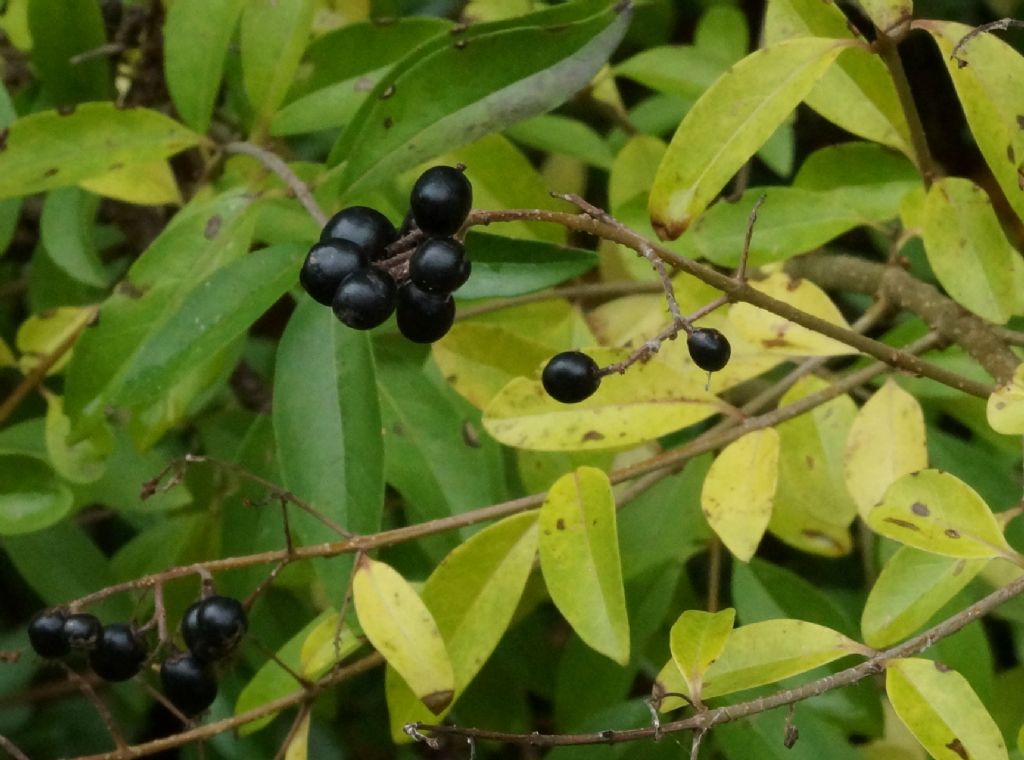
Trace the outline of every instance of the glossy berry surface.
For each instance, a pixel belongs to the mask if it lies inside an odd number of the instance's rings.
[[[184,642],[190,651],[195,651],[200,641],[200,633],[197,612],[203,600],[199,600],[190,605],[186,610],[181,619],[180,628]]]
[[[400,288],[397,307],[397,325],[402,335],[409,340],[418,343],[431,343],[437,341],[449,331],[453,323],[456,309],[452,296],[444,293],[438,294],[426,292],[411,282]]]
[[[67,655],[70,651],[70,645],[65,637],[64,632],[65,615],[58,611],[43,611],[35,615],[30,622],[28,628],[28,637],[33,650],[39,655],[46,658],[58,658]]]
[[[353,206],[340,211],[330,218],[321,233],[320,242],[332,239],[346,240],[356,244],[362,248],[370,259],[377,259],[383,257],[385,248],[397,239],[397,231],[389,219],[377,210],[363,206]]]
[[[597,363],[586,354],[578,351],[568,351],[556,355],[547,364],[542,373],[542,385],[549,396],[562,403],[577,403],[591,396],[599,387],[601,380]]]
[[[217,697],[218,686],[212,667],[189,654],[181,654],[169,658],[161,664],[160,677],[163,692],[168,699],[180,712],[189,717],[199,714],[208,708]]]
[[[123,681],[131,678],[138,673],[146,656],[146,649],[143,641],[128,624],[116,623],[104,627],[96,646],[90,654],[89,659],[90,666],[97,675],[108,681]]]
[[[337,239],[318,243],[311,248],[300,271],[300,283],[307,293],[319,303],[330,306],[341,282],[349,275],[368,268],[369,264],[366,254],[362,247],[350,241]]]
[[[378,326],[388,319],[396,305],[397,287],[392,276],[374,269],[355,273],[346,278],[339,287],[332,302],[334,313],[340,321],[352,328],[364,330]]]
[[[98,618],[88,613],[80,613],[67,616],[64,625],[64,635],[70,647],[74,649],[85,650],[90,650],[95,647],[102,632],[102,625]]]
[[[468,278],[470,270],[463,245],[451,238],[428,238],[419,245],[410,259],[409,266],[410,280],[421,290],[437,293],[451,293],[463,285]]]
[[[693,331],[687,338],[687,345],[692,360],[699,368],[711,372],[718,371],[725,367],[731,357],[731,347],[725,336],[715,328],[701,328]]]
[[[220,659],[231,653],[247,631],[247,617],[243,604],[234,598],[214,595],[199,602],[194,614],[196,633],[191,642],[186,633],[186,641],[193,655],[201,660],[208,661]]]
[[[472,206],[472,185],[463,173],[452,167],[446,166],[435,166],[423,173],[415,183],[410,196],[410,207],[417,226],[428,235],[438,237],[447,237],[457,232],[465,220]]]

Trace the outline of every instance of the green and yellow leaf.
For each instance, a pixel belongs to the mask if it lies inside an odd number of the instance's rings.
[[[716,661],[722,653],[733,629],[735,618],[735,609],[729,608],[716,613],[711,613],[698,610],[686,610],[677,620],[672,627],[670,635],[670,644],[672,659],[687,684],[688,693],[695,701],[701,698],[704,674]]]
[[[1024,364],[1020,364],[1016,369],[1010,382],[1000,386],[988,399],[986,410],[988,423],[997,432],[1009,435],[1019,435],[1024,434]]]

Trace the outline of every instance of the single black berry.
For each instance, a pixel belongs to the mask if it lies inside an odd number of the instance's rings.
[[[698,367],[709,372],[718,371],[725,367],[731,357],[731,347],[725,336],[715,328],[700,328],[693,331],[687,338],[687,344],[691,358]]]
[[[39,655],[46,658],[60,658],[70,653],[70,646],[64,634],[65,615],[61,612],[56,610],[38,612],[30,622],[28,628],[28,637],[33,650]]]
[[[410,206],[417,226],[426,234],[437,237],[446,237],[455,233],[463,224],[472,206],[472,185],[462,172],[450,166],[435,166],[424,172],[415,183],[410,196]]]
[[[422,290],[437,293],[451,293],[463,285],[468,278],[470,270],[463,245],[452,238],[428,238],[419,245],[410,259],[409,266],[409,275],[413,283]]]
[[[586,354],[578,351],[567,351],[556,355],[547,364],[542,373],[542,384],[545,390],[552,398],[563,403],[577,403],[591,396],[599,387],[601,380],[598,366],[594,360]]]
[[[67,616],[64,625],[64,635],[70,647],[74,649],[85,650],[92,650],[96,645],[102,632],[102,625],[98,618],[88,613],[78,613]]]
[[[363,206],[353,206],[342,210],[332,216],[323,229],[320,237],[321,243],[330,239],[347,240],[360,246],[372,261],[383,257],[385,248],[397,239],[397,233],[394,226],[386,216],[374,209]]]
[[[330,306],[340,284],[348,275],[367,268],[369,264],[366,254],[360,246],[350,241],[339,239],[332,239],[315,244],[308,253],[300,272],[300,282],[307,293],[319,303]]]
[[[201,660],[208,661],[220,659],[230,654],[247,631],[247,619],[244,606],[235,598],[213,595],[201,601],[195,611],[195,626],[198,636],[190,643],[186,634],[186,640],[193,655]]]
[[[402,336],[416,343],[432,343],[444,336],[452,326],[455,315],[455,304],[451,294],[426,292],[412,283],[408,283],[399,290],[397,309],[397,324]]]
[[[350,327],[363,330],[375,327],[383,323],[395,309],[397,286],[393,278],[388,274],[375,269],[370,269],[349,275],[339,286],[332,303],[332,307],[339,320]]]
[[[90,654],[89,663],[93,671],[102,678],[108,681],[123,681],[131,678],[138,673],[146,657],[146,645],[129,624],[115,623],[104,627],[96,646]]]
[[[189,654],[180,654],[171,657],[162,663],[160,670],[160,678],[164,694],[173,705],[185,715],[189,717],[199,714],[211,705],[217,695],[218,687],[215,675],[211,666]]]

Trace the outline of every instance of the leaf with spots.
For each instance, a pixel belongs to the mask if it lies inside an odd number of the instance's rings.
[[[882,496],[891,483],[901,476],[928,467],[925,424],[920,404],[914,397],[902,389],[896,381],[890,378],[872,396],[858,412],[847,437],[844,455],[844,471],[846,487],[856,503],[861,516],[865,517]]]
[[[988,320],[1001,324],[1006,323],[1012,315],[1024,312],[1024,260],[1008,240],[989,198],[983,189],[966,179],[944,178],[934,183],[928,192],[924,208],[922,236],[929,263],[939,282],[952,298],[969,310]]]
[[[875,532],[927,552],[966,559],[1017,556],[1007,543],[993,513],[983,499],[968,485],[951,474],[933,469],[922,471],[901,477],[888,488],[881,502],[868,513],[866,522]]]
[[[398,572],[385,563],[372,560],[363,555],[357,563],[352,589],[354,606],[362,629],[371,643],[397,672],[420,701],[435,714],[441,713],[452,701],[455,685],[453,670],[444,641],[432,615],[416,592]]]
[[[538,512],[532,511],[509,517],[480,531],[452,551],[437,567],[422,587],[422,600],[434,617],[450,657],[455,679],[455,693],[452,706],[470,684],[502,638],[518,605],[535,560],[538,542]],[[402,727],[409,722],[430,720],[431,716],[394,669],[389,666],[385,681],[392,736],[397,741],[409,741]]]
[[[542,572],[552,600],[582,640],[593,649],[625,666],[629,658],[630,636],[619,551],[615,501],[607,475],[601,470],[585,466],[560,478],[551,488],[540,511],[540,559]]]
[[[744,562],[749,561],[753,556],[770,521],[778,477],[779,435],[773,427],[749,433],[730,444],[716,458],[704,481],[701,498],[702,510],[711,527],[734,556]]]
[[[711,613],[698,610],[686,610],[673,624],[670,635],[670,644],[672,655],[672,660],[687,683],[688,693],[693,699],[701,698],[703,675],[712,666],[722,653],[732,631],[735,620],[735,609],[729,608],[716,613]]]
[[[886,669],[886,690],[896,714],[926,750],[937,760],[1006,760],[1008,756],[1004,740],[994,720],[967,680],[963,676],[938,662],[920,658],[891,660]]]
[[[869,651],[862,645],[827,627],[796,619],[775,619],[742,626],[732,631],[720,655],[704,674],[702,698],[707,699],[753,688],[794,676],[851,654],[867,655]],[[674,660],[670,660],[655,679],[655,694],[680,693],[690,697],[687,684]],[[661,703],[661,711],[673,710],[683,705],[683,700],[677,697],[665,697]]]
[[[145,163],[167,158],[199,143],[203,138],[163,114],[144,108],[120,110],[111,103],[86,103],[63,115],[56,111],[42,111],[14,121],[0,143],[0,198],[23,196],[104,176],[131,163]]]
[[[1011,381],[997,388],[988,399],[986,410],[988,423],[997,432],[1008,435],[1019,435],[1024,434],[1024,364],[1020,364],[1016,369]]]

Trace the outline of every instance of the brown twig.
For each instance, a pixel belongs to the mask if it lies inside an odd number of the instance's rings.
[[[223,147],[224,151],[230,154],[241,154],[254,158],[283,181],[314,220],[320,227],[324,227],[329,220],[312,194],[309,185],[300,179],[282,159],[272,152],[252,143],[239,141],[227,143]]]
[[[991,22],[976,27],[966,34],[956,43],[950,54],[950,59],[956,62],[958,68],[963,68],[968,65],[968,61],[959,55],[959,51],[972,39],[982,34],[997,31],[1005,31],[1012,27],[1024,27],[1024,21],[1008,18],[1005,18]]]
[[[115,743],[118,750],[123,750],[128,746],[108,707],[97,694],[91,683],[80,675],[73,669],[64,663],[60,663],[69,678],[93,705]]]
[[[0,735],[0,748],[2,748],[11,756],[12,760],[29,760],[28,756],[17,747],[13,742],[3,735]]]

